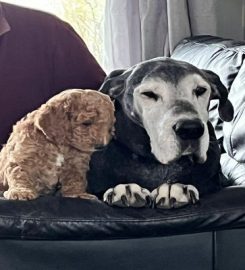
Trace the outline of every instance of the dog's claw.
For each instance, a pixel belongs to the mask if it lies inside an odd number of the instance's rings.
[[[192,204],[196,204],[198,202],[198,198],[197,200],[196,195],[194,191],[190,190],[189,192],[190,198],[190,202],[191,200]]]
[[[161,208],[161,206],[164,206],[165,200],[165,198],[161,198],[156,204],[157,207]]]
[[[149,195],[147,196],[146,197],[146,202],[149,207],[152,207],[153,203],[152,197]]]
[[[151,192],[146,189],[140,187],[139,185],[135,184],[121,184],[119,185],[118,185],[113,188],[108,189],[105,193],[103,197],[103,201],[110,205],[112,205],[122,207],[133,207],[137,208],[142,207],[150,207],[152,204]]]
[[[107,197],[107,202],[108,204],[112,204],[113,192],[113,191],[109,193]]]
[[[170,208],[174,208],[174,206],[175,206],[177,201],[176,198],[172,197],[172,199],[171,197],[169,201],[170,207]]]
[[[122,195],[121,198],[122,205],[126,207],[129,207],[129,203],[127,199],[126,195]]]

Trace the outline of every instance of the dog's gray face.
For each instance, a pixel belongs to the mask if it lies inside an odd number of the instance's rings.
[[[233,113],[232,105],[227,99],[227,92],[216,74],[201,70],[187,63],[166,58],[156,58],[137,65],[126,71],[112,74],[107,80],[102,87],[109,95],[119,100],[122,105],[125,112],[130,119],[144,127],[150,139],[151,146],[151,150],[157,160],[163,164],[168,164],[182,157],[187,155],[197,163],[205,163],[207,156],[207,152],[209,145],[209,135],[207,126],[208,118],[208,106],[211,98],[216,98],[220,99],[219,112],[223,120],[231,121]]]
[[[137,86],[133,94],[133,104],[135,112],[140,118],[150,138],[152,152],[157,159],[163,164],[167,164],[185,155],[189,155],[200,164],[206,161],[206,155],[209,144],[209,138],[207,125],[208,117],[208,113],[207,109],[211,92],[211,87],[203,77],[198,74],[193,73],[179,78],[174,82],[170,80],[162,80],[160,76],[145,78],[140,85]]]

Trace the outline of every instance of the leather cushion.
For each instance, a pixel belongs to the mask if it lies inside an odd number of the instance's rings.
[[[25,202],[21,201],[12,201],[0,200],[0,238],[17,239],[51,239],[90,240],[153,237],[181,234],[192,233],[219,229],[234,228],[245,226],[245,188],[234,188],[227,188],[219,192],[203,197],[200,204],[172,210],[119,208],[107,206],[105,203],[84,200],[53,197],[45,197],[32,201]]]

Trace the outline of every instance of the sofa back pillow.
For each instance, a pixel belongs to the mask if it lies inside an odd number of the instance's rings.
[[[232,121],[223,124],[224,140],[224,146],[229,156],[233,158],[237,161],[241,163],[245,163],[245,64],[243,64],[241,68],[230,89],[229,98],[233,105],[234,109],[234,117]],[[244,49],[245,52],[245,46]]]

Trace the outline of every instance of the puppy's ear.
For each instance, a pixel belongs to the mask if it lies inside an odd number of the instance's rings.
[[[231,103],[228,99],[228,92],[225,86],[224,86],[220,80],[219,76],[213,72],[209,70],[203,70],[206,76],[210,83],[211,87],[211,95],[210,99],[219,99],[219,103],[218,110],[220,118],[224,121],[228,122],[232,120],[233,119],[234,111],[233,107]]]
[[[111,72],[105,79],[105,80],[99,90],[101,92],[108,95],[113,99],[115,99],[123,92],[126,78],[128,77],[131,72],[130,70],[119,69]]]
[[[59,106],[55,104],[45,104],[41,106],[41,108],[36,111],[36,115],[35,117],[34,124],[36,127],[38,129],[44,134],[47,139],[53,142],[60,143],[64,143],[70,127],[68,127],[69,123],[69,121],[67,121],[69,116],[67,112],[65,107],[60,104],[59,105]]]

